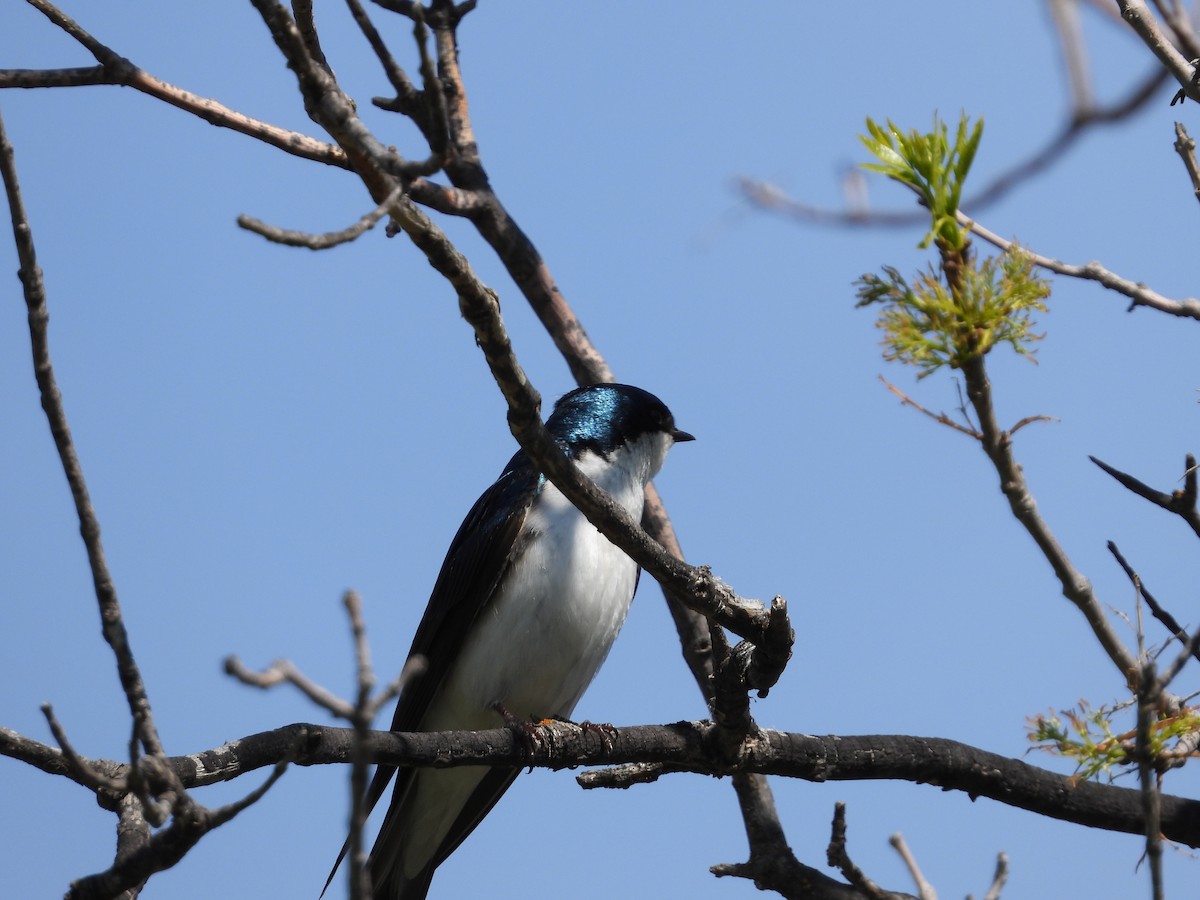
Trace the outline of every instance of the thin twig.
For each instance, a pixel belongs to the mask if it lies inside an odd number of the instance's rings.
[[[293,685],[312,701],[338,718],[352,721],[354,716],[353,706],[309,679],[291,662],[285,659],[277,660],[261,672],[256,672],[245,667],[238,657],[230,655],[224,662],[224,670],[226,674],[247,685],[266,690],[285,682]]]
[[[853,861],[849,854],[847,846],[847,829],[844,802],[837,802],[831,826],[831,836],[827,851],[827,863],[837,868],[850,884],[872,900],[881,900],[887,896],[886,892],[863,872]]]
[[[1090,460],[1128,490],[1159,507],[1180,516],[1189,526],[1197,536],[1200,536],[1200,512],[1197,508],[1197,475],[1194,457],[1189,453],[1185,459],[1184,488],[1168,493],[1156,490],[1130,475],[1113,467],[1093,456],[1089,456]]]
[[[421,126],[421,112],[420,93],[397,62],[364,8],[357,0],[346,0],[347,6],[360,30],[375,54],[388,80],[396,94],[396,99],[403,103],[402,112]]]
[[[303,35],[310,53],[315,61],[332,75],[332,70],[321,46],[315,22],[313,6],[313,0],[292,0],[292,9],[298,28]]]
[[[276,243],[318,251],[351,242],[375,226],[388,212],[404,191],[403,186],[397,186],[385,200],[349,227],[339,231],[316,234],[279,228],[268,224],[247,215],[240,215],[237,219],[237,225]]]
[[[1033,176],[1045,170],[1063,158],[1068,150],[1094,127],[1122,121],[1144,106],[1167,81],[1169,74],[1156,65],[1146,78],[1134,86],[1124,98],[1108,106],[1085,111],[1079,110],[1038,150],[1000,174],[978,191],[962,201],[961,206],[978,211],[986,209]],[[843,227],[910,227],[928,222],[927,212],[850,210],[837,210],[813,206],[790,197],[775,185],[743,176],[735,181],[738,191],[750,202],[765,209],[782,213],[798,220]]]
[[[965,362],[962,369],[967,386],[967,394],[979,420],[983,448],[992,462],[1013,516],[1026,529],[1054,570],[1064,595],[1082,612],[1096,637],[1123,679],[1136,679],[1137,662],[1115,633],[1088,579],[1077,569],[1041,515],[1023,472],[1013,455],[1011,435],[1000,428],[996,416],[984,356],[975,356]]]
[[[81,464],[75,448],[51,359],[48,336],[49,316],[44,279],[38,263],[30,224],[22,199],[13,149],[0,118],[0,169],[5,187],[20,267],[19,274],[27,307],[33,365],[42,405],[73,499],[92,575],[103,635],[113,651],[121,684],[140,740],[147,753],[161,753],[163,749],[155,726],[147,692],[125,629],[119,598],[103,551],[99,521],[91,501]]]
[[[1155,0],[1155,5],[1163,19],[1169,27],[1180,50],[1189,57],[1194,58],[1200,55],[1200,46],[1190,17],[1191,13],[1181,0],[1169,0],[1165,2],[1161,0]]]
[[[896,833],[889,837],[889,844],[898,852],[917,888],[920,900],[937,900],[937,893],[933,886],[924,876],[915,858],[903,837],[901,833]]]
[[[128,785],[123,779],[109,777],[95,770],[74,748],[49,703],[40,706],[52,733],[62,752],[63,757],[77,782],[95,791],[105,791],[115,794],[120,794],[127,790]]]
[[[997,862],[992,882],[982,900],[1000,900],[1001,894],[1009,873],[1009,866],[1007,854],[1001,851],[997,857]]]
[[[900,399],[903,405],[910,406],[938,423],[975,439],[982,440],[982,435],[975,429],[957,423],[944,413],[934,413],[911,398],[897,387],[885,379],[882,375],[878,375],[879,380],[894,394]]]
[[[370,698],[375,679],[370,660],[370,650],[361,608],[361,600],[355,591],[347,591],[343,599],[350,621],[356,656],[356,693],[352,723],[355,735],[350,778],[351,802],[350,830],[348,841],[351,867],[350,876],[350,900],[360,900],[371,897],[371,886],[363,835],[367,817],[370,811],[366,801],[369,761],[365,748],[367,735],[371,725]]]
[[[1082,26],[1079,7],[1075,0],[1049,0],[1048,5],[1063,56],[1073,109],[1079,111],[1090,109],[1093,105],[1092,80],[1088,64],[1087,49]]]
[[[107,900],[142,885],[150,876],[174,866],[210,831],[230,821],[239,813],[260,799],[276,783],[288,766],[288,759],[296,752],[294,747],[276,764],[273,772],[262,785],[238,801],[214,810],[208,810],[192,799],[164,756],[145,757],[139,764],[156,793],[173,797],[170,824],[152,835],[127,853],[119,854],[112,867],[103,872],[73,881],[66,895],[68,900]]]
[[[129,61],[99,41],[48,0],[27,0],[52,22],[85,47],[101,64],[100,69],[0,70],[0,87],[60,87],[81,85],[108,84],[130,87],[192,114],[214,125],[227,128],[261,141],[292,155],[341,168],[350,168],[347,158],[339,148],[306,135],[251,118],[209,98],[203,97],[159,79]]]
[[[1167,688],[1187,663],[1197,656],[1200,651],[1200,627],[1184,642],[1184,646],[1158,679],[1159,685],[1158,689],[1160,694]]]
[[[1200,320],[1200,300],[1193,298],[1178,300],[1168,298],[1150,289],[1143,284],[1124,278],[1110,271],[1095,261],[1080,265],[1069,264],[1053,258],[1040,255],[1015,242],[1004,239],[959,211],[957,218],[960,223],[985,240],[1003,251],[1007,251],[1015,247],[1028,256],[1035,265],[1061,275],[1098,282],[1103,286],[1131,299],[1130,310],[1139,306],[1146,306],[1172,315]]]
[[[1194,196],[1200,201],[1200,165],[1197,161],[1195,142],[1187,132],[1182,123],[1176,121],[1175,126],[1176,139],[1174,143],[1174,147],[1184,164],[1192,185]]]
[[[209,829],[215,828],[232,820],[235,816],[263,798],[285,773],[290,765],[290,760],[286,758],[276,764],[268,778],[257,788],[238,800],[209,812]]]
[[[1012,427],[1007,431],[1010,436],[1028,425],[1038,423],[1056,423],[1060,421],[1057,417],[1046,415],[1035,415],[1025,417],[1020,420]]]
[[[1160,621],[1169,632],[1185,646],[1189,645],[1189,636],[1185,629],[1181,626],[1171,613],[1163,608],[1146,588],[1137,572],[1130,566],[1113,541],[1108,541],[1107,547],[1146,603],[1154,617]]]

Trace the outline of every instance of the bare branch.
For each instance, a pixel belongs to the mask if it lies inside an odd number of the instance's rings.
[[[740,774],[776,775],[820,782],[871,779],[903,780],[988,798],[1041,815],[1111,831],[1144,834],[1139,790],[1078,780],[954,741],[939,738],[890,735],[809,735],[762,729],[752,738],[734,771]],[[715,726],[710,721],[622,727],[602,736],[565,722],[538,725],[554,734],[530,750],[506,728],[477,732],[369,732],[364,747],[372,760],[391,766],[526,765],[559,769],[581,765],[662,764],[678,771],[728,775],[730,768],[715,764],[710,744]],[[220,747],[185,756],[155,758],[172,771],[180,786],[189,789],[231,780],[290,758],[300,765],[346,764],[354,754],[354,729],[298,724],[241,738]],[[1165,794],[1162,798],[1162,834],[1170,840],[1200,848],[1200,801]],[[27,740],[12,741],[10,732],[0,730],[0,755],[22,758],[27,751]],[[127,778],[128,765],[112,764],[111,777]]]
[[[975,439],[982,440],[982,435],[975,429],[957,423],[944,413],[934,413],[921,405],[911,398],[897,387],[886,380],[883,376],[879,374],[878,379],[894,394],[900,399],[903,405],[910,406],[938,423]]]
[[[1200,56],[1200,46],[1190,17],[1191,13],[1181,0],[1155,0],[1155,6],[1164,21],[1170,29],[1177,45],[1184,54],[1190,57]]]
[[[370,696],[376,682],[370,659],[370,650],[359,595],[353,591],[347,591],[343,599],[350,621],[355,646],[357,686],[352,723],[355,734],[355,745],[351,763],[351,810],[349,836],[347,842],[351,864],[350,881],[350,900],[363,900],[372,896],[363,833],[370,808],[367,802],[369,760],[364,748],[366,737],[372,723],[373,713]],[[334,872],[330,872],[329,880],[333,878]]]
[[[1163,32],[1154,16],[1142,0],[1116,0],[1123,17],[1143,41],[1154,53],[1168,72],[1174,76],[1181,86],[1180,94],[1200,102],[1200,86],[1195,81],[1196,69],[1180,52]]]
[[[118,807],[117,845],[116,862],[120,865],[124,865],[137,854],[145,852],[150,845],[152,837],[152,830],[146,819],[143,806],[140,799],[134,793],[125,793],[120,799]],[[146,880],[141,880],[132,885],[116,899],[118,900],[135,900],[144,885]]]
[[[706,567],[693,567],[670,555],[635,523],[623,509],[579,472],[547,433],[540,417],[540,397],[529,383],[515,355],[502,320],[496,295],[479,281],[467,261],[429,218],[405,197],[397,203],[395,219],[432,264],[458,291],[460,311],[474,330],[478,344],[509,407],[509,427],[515,438],[552,482],[568,497],[603,534],[694,610],[713,619],[738,634],[759,643],[769,618],[761,603],[742,600]]]
[[[1189,661],[1194,658],[1200,658],[1200,628],[1184,642],[1184,646],[1158,680],[1156,688],[1157,694],[1161,694],[1170,684]]]
[[[246,685],[266,690],[283,683],[290,683],[316,704],[340,719],[352,720],[354,715],[353,706],[306,677],[291,661],[284,659],[277,660],[261,672],[256,672],[244,666],[238,657],[231,655],[224,661],[224,672]]]
[[[141,69],[103,44],[47,0],[27,1],[92,53],[101,64],[98,69],[0,70],[0,87],[61,87],[81,85],[109,84],[130,87],[192,114],[212,124],[229,129],[261,141],[295,156],[342,168],[350,168],[344,153],[336,147],[316,140],[308,136],[257,120],[235,111],[214,100],[199,96],[162,80]]]
[[[1187,633],[1170,612],[1164,609],[1146,588],[1137,572],[1130,566],[1113,541],[1108,541],[1107,547],[1132,583],[1140,596],[1147,604],[1155,618],[1159,620],[1173,636],[1186,646],[1190,640]]]
[[[1185,459],[1184,488],[1168,493],[1156,490],[1130,475],[1118,470],[1095,457],[1089,456],[1090,460],[1127,489],[1162,509],[1179,515],[1192,529],[1196,535],[1200,537],[1200,512],[1197,508],[1197,480],[1196,459],[1189,453]]]
[[[990,381],[987,374],[983,355],[967,360],[962,369],[967,385],[967,394],[979,420],[982,444],[997,473],[1001,489],[1007,500],[1013,515],[1032,537],[1055,572],[1065,597],[1081,611],[1099,642],[1124,680],[1130,681],[1136,678],[1137,662],[1114,632],[1102,606],[1097,599],[1090,581],[1073,564],[1040,514],[1021,467],[1016,461],[1012,449],[1011,434],[999,428],[993,404]]]
[[[797,859],[788,845],[775,813],[774,803],[765,779],[761,776],[735,775],[734,783],[750,843],[750,859],[745,863],[713,865],[709,870],[718,877],[731,876],[749,879],[757,886],[797,900],[859,900],[864,896],[858,889],[835,880],[814,868],[805,865]]]
[[[1004,251],[1017,247],[1038,266],[1061,275],[1094,281],[1131,299],[1130,310],[1140,306],[1146,306],[1172,315],[1200,320],[1200,301],[1195,298],[1176,300],[1165,297],[1150,289],[1140,282],[1136,283],[1113,273],[1095,261],[1082,265],[1073,265],[1032,252],[1013,241],[1006,240],[960,212],[957,218],[960,223],[985,240]]]
[[[1163,684],[1157,680],[1153,660],[1145,659],[1139,671],[1135,750],[1145,823],[1145,837],[1146,857],[1149,861],[1153,900],[1164,900],[1162,873],[1162,847],[1159,818],[1158,775],[1150,743],[1150,736],[1153,723],[1157,715]]]
[[[316,27],[312,0],[292,0],[293,14],[298,28],[304,39],[310,54],[316,62],[332,76],[332,70],[321,46],[319,37]]]
[[[1184,163],[1192,185],[1194,195],[1200,201],[1200,163],[1197,162],[1195,142],[1187,132],[1182,123],[1176,121],[1175,126],[1176,139],[1174,147]]]
[[[357,0],[347,0],[347,5],[357,25],[378,59],[388,80],[396,94],[395,100],[386,103],[376,100],[376,105],[403,113],[416,123],[428,141],[429,135],[424,133],[427,122],[423,123],[425,108],[420,94],[392,54],[365,10]]]
[[[5,727],[0,727],[0,755],[9,757],[28,764],[48,774],[66,776],[74,780],[77,772],[67,761],[62,750],[25,736]],[[91,765],[91,760],[84,760],[85,765]]]
[[[210,831],[230,821],[240,812],[261,798],[279,779],[288,766],[287,760],[280,760],[264,784],[240,800],[215,810],[209,810],[192,801],[165,756],[143,757],[138,766],[157,786],[155,791],[173,793],[172,820],[168,826],[127,849],[108,870],[72,882],[66,896],[68,900],[107,900],[126,891],[140,887],[151,875],[174,866]]]
[[[889,844],[897,851],[914,881],[917,887],[920,900],[937,900],[937,894],[932,885],[924,876],[915,857],[900,833],[895,833],[889,839]]]
[[[42,405],[73,499],[92,574],[103,634],[113,651],[121,684],[140,740],[147,753],[162,753],[162,747],[152,715],[149,699],[125,629],[119,599],[102,548],[100,525],[89,495],[81,464],[77,455],[51,360],[48,337],[49,315],[44,281],[37,259],[30,224],[23,204],[15,163],[14,151],[0,118],[0,169],[5,187],[20,267],[19,274],[27,306],[33,365]]]
[[[237,223],[240,227],[258,234],[270,241],[290,246],[301,247],[316,251],[328,249],[354,240],[373,227],[384,217],[403,192],[403,188],[398,186],[374,209],[369,212],[352,225],[339,231],[316,234],[278,228],[246,215],[238,216]]]
[[[57,719],[50,703],[45,703],[41,708],[53,735],[62,751],[62,755],[75,781],[96,792],[105,791],[116,794],[123,793],[128,787],[123,779],[109,777],[91,766],[77,753],[67,737],[65,730]]]
[[[1060,421],[1057,417],[1045,415],[1036,415],[1024,417],[1018,421],[1008,432],[1010,436],[1015,434],[1023,428],[1029,425],[1037,423],[1055,423]]]
[[[997,863],[992,882],[982,900],[1000,900],[1001,894],[1004,886],[1007,880],[1009,868],[1007,853],[1002,852],[997,855]]]
[[[1056,163],[1077,142],[1094,127],[1121,121],[1140,109],[1158,92],[1170,75],[1156,65],[1152,72],[1142,81],[1136,84],[1127,95],[1109,106],[1075,111],[1074,115],[1038,150],[994,178],[978,191],[962,201],[961,206],[979,211],[998,201],[1025,181]],[[796,200],[770,183],[744,177],[736,180],[736,187],[745,198],[759,207],[787,215],[797,220],[842,227],[911,227],[928,223],[928,213],[901,211],[835,210],[818,207]]]
[[[1090,109],[1093,105],[1092,84],[1079,8],[1075,0],[1048,0],[1048,5],[1058,37],[1063,57],[1074,110],[1081,111]]]
[[[851,885],[873,900],[885,900],[889,894],[872,880],[852,861],[847,848],[847,830],[844,803],[837,802],[831,827],[831,836],[827,851],[827,859],[830,865],[836,867]]]

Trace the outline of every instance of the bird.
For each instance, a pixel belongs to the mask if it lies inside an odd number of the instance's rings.
[[[471,509],[452,540],[411,647],[408,659],[422,658],[425,669],[401,692],[390,729],[395,732],[482,730],[522,721],[569,717],[604,661],[625,619],[640,577],[640,567],[598,531],[520,449]],[[376,900],[424,900],[436,870],[473,831],[514,781],[520,769],[479,767],[401,768],[379,765],[366,795],[368,811],[376,805],[395,775],[392,798],[367,863]],[[577,388],[559,398],[545,424],[548,432],[577,467],[637,521],[641,518],[646,484],[658,473],[671,446],[695,438],[676,427],[673,415],[660,399],[639,387],[600,382]],[[348,841],[326,883],[327,888],[347,851]]]

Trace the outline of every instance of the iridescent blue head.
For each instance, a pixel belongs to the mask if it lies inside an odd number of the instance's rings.
[[[611,383],[585,385],[566,394],[558,400],[545,426],[574,457],[587,449],[606,457],[615,450],[648,435],[667,435],[675,442],[695,440],[692,435],[677,428],[670,410],[653,394],[633,386]]]

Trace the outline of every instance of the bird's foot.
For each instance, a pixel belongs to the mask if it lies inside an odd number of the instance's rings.
[[[511,731],[524,753],[527,763],[532,772],[532,757],[540,750],[544,749],[545,743],[537,727],[540,723],[536,721],[524,721],[513,715],[502,702],[496,701],[490,707],[503,718],[506,727]]]

